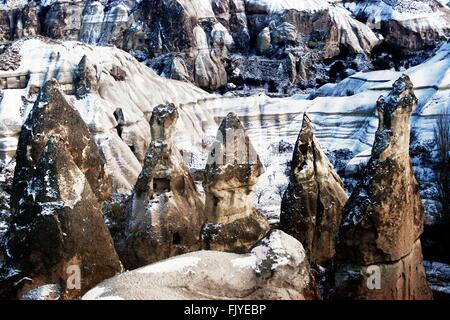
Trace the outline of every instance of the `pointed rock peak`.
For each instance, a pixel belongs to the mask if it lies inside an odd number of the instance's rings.
[[[152,114],[150,121],[152,140],[162,140],[171,139],[173,135],[175,128],[176,123],[179,117],[178,108],[172,103],[165,105],[160,105],[154,108]]]
[[[378,99],[377,104],[378,110],[385,114],[389,114],[394,112],[398,108],[405,108],[410,107],[409,111],[412,111],[416,104],[418,100],[413,91],[413,84],[410,79],[407,75],[403,74],[400,78],[395,81],[393,85],[393,88],[389,94],[386,98],[382,96]]]
[[[314,129],[311,121],[309,117],[305,111],[303,116],[302,127],[299,133],[294,150],[291,168],[292,168],[292,173],[302,170],[308,161],[313,163],[314,159],[313,157],[314,147]],[[310,169],[313,169],[312,165]]]
[[[13,211],[17,209],[29,181],[35,174],[35,166],[48,142],[51,137],[56,137],[63,142],[76,164],[85,175],[98,199],[102,201],[109,197],[111,186],[109,178],[104,169],[104,162],[86,124],[76,108],[69,102],[61,90],[56,80],[51,80],[46,82],[41,90],[40,95],[22,128],[19,139],[16,154],[17,166],[15,172],[13,194],[11,200]]]
[[[372,150],[372,158],[386,158],[395,154],[397,155],[404,154],[408,159],[404,161],[409,161],[409,155],[410,117],[417,104],[418,100],[413,91],[413,85],[407,75],[403,75],[393,83],[393,88],[387,97],[380,96],[377,102],[377,106],[379,118],[379,126],[375,136],[375,140]]]
[[[314,128],[312,124],[311,120],[308,114],[306,112],[303,114],[302,127],[302,131],[307,129],[312,130],[314,130]]]
[[[244,127],[238,116],[233,112],[231,112],[227,114],[227,115],[223,120],[219,128],[219,131],[221,131],[223,135],[227,132],[225,131],[231,129],[236,130],[244,130]]]

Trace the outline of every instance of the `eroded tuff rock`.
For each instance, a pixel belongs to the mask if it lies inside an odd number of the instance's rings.
[[[200,87],[209,90],[216,90],[224,88],[235,68],[228,68],[228,60],[233,56],[241,58],[253,53],[254,49],[275,61],[271,71],[276,73],[270,80],[277,81],[276,69],[287,53],[293,52],[296,58],[305,57],[305,50],[319,54],[312,58],[311,72],[315,64],[336,56],[342,51],[368,54],[379,40],[368,27],[352,18],[340,5],[330,4],[325,0],[311,1],[299,6],[296,2],[234,0],[118,1],[78,1],[37,1],[28,5],[21,2],[0,7],[0,24],[5,31],[0,41],[10,41],[29,35],[40,34],[54,39],[69,40],[78,40],[91,44],[107,45],[111,44],[130,52],[141,61],[145,61],[160,74],[176,79],[191,80]],[[263,48],[255,44],[259,34],[264,28],[265,42]],[[259,79],[258,74],[254,75],[250,72],[245,80],[250,84]],[[268,62],[257,59],[259,70]]]
[[[204,212],[204,204],[194,184],[193,179],[179,151],[172,141],[176,122],[179,116],[177,108],[172,104],[155,107],[150,121],[152,134],[152,141],[147,152],[143,167],[127,205],[126,212],[125,231],[116,237],[119,253],[126,267],[132,269],[176,255],[201,249],[200,232],[205,221]]]
[[[300,242],[279,230],[274,230],[254,246],[249,254],[239,254],[214,251],[202,251],[194,252],[175,257],[122,274],[105,281],[84,295],[83,300],[108,299],[300,299],[317,299],[318,291],[311,276],[308,261],[304,250]]]
[[[7,235],[7,264],[19,270],[23,280],[16,282],[19,298],[21,293],[43,285],[54,284],[61,287],[65,298],[76,298],[103,280],[122,271],[122,266],[115,250],[111,236],[104,222],[100,204],[85,175],[73,159],[66,141],[53,134],[47,141],[36,164],[36,169],[29,180],[21,201],[23,211],[18,212],[13,216]],[[79,285],[73,275],[80,271]]]
[[[364,1],[346,0],[344,6],[353,13],[357,19],[363,21],[371,28],[383,34],[386,43],[405,50],[418,50],[435,46],[437,42],[448,40],[450,33],[450,11],[449,6],[438,0],[395,0],[391,1],[379,0]]]
[[[410,128],[410,117],[417,104],[417,99],[413,91],[413,85],[408,76],[404,75],[393,84],[393,88],[387,97],[381,96],[377,102],[379,124],[372,150],[372,155],[362,176],[345,206],[336,249],[336,287],[337,297],[363,299],[371,298],[382,299],[427,299],[431,297],[431,293],[426,282],[422,261],[420,241],[419,237],[423,230],[424,219],[423,206],[415,177],[413,173],[409,156]],[[364,280],[367,267],[373,265],[381,268],[381,288],[375,292],[371,291]],[[362,274],[351,272],[355,277],[341,276],[350,270],[359,270]]]
[[[257,241],[264,236],[268,229],[268,223],[265,217],[253,207],[249,195],[263,170],[260,160],[248,137],[242,124],[236,114],[230,112],[222,121],[208,158],[205,170],[205,176],[203,184],[206,196],[206,210],[208,222],[203,230],[203,237],[204,247],[208,249],[241,252],[245,252]]]
[[[335,171],[314,135],[312,124],[306,112],[303,117],[302,127],[297,140],[291,164],[290,182],[282,200],[281,206],[280,225],[283,230],[297,239],[303,244],[311,262],[322,264],[329,262],[333,258],[335,251],[335,238],[341,221],[342,211],[348,198],[343,188],[343,183]]]
[[[36,6],[34,2],[25,3],[23,7],[16,7],[14,1],[7,0],[0,4],[0,42],[12,41],[24,37],[37,35],[40,31],[40,26]]]
[[[16,167],[13,185],[13,192],[11,202],[12,211],[17,211],[23,194],[27,188],[30,180],[35,173],[35,167],[48,140],[51,136],[56,137],[65,144],[78,168],[82,171],[99,201],[103,201],[109,196],[111,187],[109,179],[104,170],[104,162],[90,133],[85,123],[78,112],[67,99],[55,80],[50,80],[43,87],[21,131],[16,154]]]

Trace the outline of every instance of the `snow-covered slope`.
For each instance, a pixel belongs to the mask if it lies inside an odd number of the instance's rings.
[[[57,78],[64,87],[94,135],[106,158],[110,172],[114,176],[116,189],[129,190],[141,169],[141,161],[150,137],[148,118],[153,106],[171,101],[181,107],[175,140],[189,165],[197,169],[204,168],[210,144],[220,121],[232,110],[240,117],[266,169],[255,190],[262,193],[259,202],[255,195],[255,201],[270,217],[278,218],[281,198],[279,194],[288,181],[285,172],[296,139],[301,126],[303,112],[307,111],[316,129],[316,135],[323,147],[343,165],[359,154],[371,148],[378,122],[375,109],[375,103],[379,96],[389,92],[393,81],[402,74],[394,71],[379,71],[356,74],[338,84],[327,84],[319,90],[316,98],[310,100],[303,96],[293,96],[289,98],[270,98],[263,94],[247,97],[226,96],[222,97],[210,95],[189,84],[163,79],[121,50],[105,47],[92,47],[76,42],[51,42],[40,40],[27,40],[16,44],[13,48],[19,48],[22,58],[16,70],[0,71],[0,78],[30,72],[30,79],[24,89],[3,89],[3,98],[0,104],[0,150],[4,160],[13,156],[20,127],[36,95],[37,89],[46,79]],[[445,44],[435,55],[422,64],[404,71],[411,77],[419,103],[413,117],[414,144],[424,146],[432,155],[433,145],[428,143],[433,137],[435,118],[450,102],[450,44]],[[95,68],[98,80],[98,89],[94,90],[83,99],[76,99],[72,94],[72,72],[85,53]],[[419,180],[424,187],[422,193],[430,215],[434,212],[432,201],[435,175],[429,166],[418,158],[412,160]],[[118,123],[113,113],[121,108],[125,121],[121,139],[117,131]],[[125,80],[116,80],[113,76],[113,66],[120,67],[126,74]]]
[[[151,70],[123,51],[110,47],[93,47],[77,42],[60,42],[43,39],[19,40],[5,53],[1,56],[1,61],[12,61],[13,70],[1,70],[4,65],[0,61],[0,74],[2,94],[0,101],[0,152],[2,160],[6,162],[14,155],[21,127],[39,91],[45,81],[53,78],[58,80],[60,84],[78,110],[94,136],[107,161],[109,172],[113,177],[116,189],[128,190],[134,183],[141,169],[141,164],[150,139],[149,117],[154,106],[170,102],[180,105],[187,105],[190,111],[186,113],[181,110],[180,132],[187,132],[191,135],[199,135],[203,132],[200,119],[197,118],[194,111],[197,101],[208,98],[208,94],[192,85],[159,77]],[[82,100],[74,97],[74,71],[84,54],[93,67],[97,83],[95,89]],[[123,113],[124,122],[120,124],[122,132],[120,138],[117,129],[118,125],[117,112]],[[124,72],[124,79],[116,75]],[[184,130],[187,122],[190,129]],[[20,84],[16,79],[22,79]]]
[[[437,0],[403,0],[389,1],[381,0],[353,1],[345,1],[345,7],[356,16],[367,20],[367,25],[376,30],[380,30],[386,37],[388,42],[409,49],[417,49],[428,45],[432,45],[435,40],[442,39],[448,39],[450,32],[450,8]]]

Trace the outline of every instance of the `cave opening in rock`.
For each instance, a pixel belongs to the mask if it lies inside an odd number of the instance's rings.
[[[268,92],[271,93],[276,93],[278,92],[278,88],[276,82],[272,80],[270,80],[268,84]]]
[[[176,233],[173,233],[172,239],[172,243],[175,245],[177,245],[181,244],[181,237],[179,233],[178,232],[174,232]]]
[[[170,192],[170,179],[164,178],[154,178],[153,181],[153,188],[154,192],[159,193]]]
[[[124,116],[123,112],[121,108],[119,108],[113,113],[115,120],[116,118],[117,124],[116,129],[118,134],[120,138],[122,138],[123,128],[123,127],[125,123]]]

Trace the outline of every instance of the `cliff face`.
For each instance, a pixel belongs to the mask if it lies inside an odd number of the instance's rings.
[[[398,48],[410,50],[419,50],[430,46],[434,46],[437,41],[448,39],[450,28],[450,9],[445,4],[437,0],[398,0],[392,1],[376,0],[360,2],[350,0],[346,0],[344,5],[349,10],[358,18],[365,21],[367,25],[373,29],[382,33],[385,38],[385,42]]]
[[[387,97],[380,97],[377,103],[379,118],[379,126],[376,134],[371,157],[362,176],[345,207],[339,233],[336,254],[337,270],[336,279],[337,295],[341,297],[357,298],[396,299],[426,299],[432,297],[426,281],[422,261],[419,237],[423,230],[424,217],[423,206],[418,189],[418,185],[412,170],[409,155],[410,117],[417,104],[417,99],[413,91],[413,86],[408,76],[403,76],[394,83],[392,91]],[[350,277],[350,269],[361,266],[362,270],[372,265],[381,266],[381,290],[370,290],[366,284],[366,274]],[[399,271],[404,275],[401,281],[394,280]],[[354,290],[349,289],[353,284]]]
[[[304,245],[310,261],[319,264],[327,263],[334,257],[335,249],[335,239],[341,220],[342,211],[348,198],[343,188],[342,182],[324,153],[315,137],[310,119],[305,112],[302,125],[294,150],[291,166],[290,181],[281,203],[280,225],[283,230],[297,239]]]
[[[336,57],[344,48],[353,54],[367,54],[380,41],[369,28],[351,17],[349,13],[339,5],[331,5],[325,0],[313,2],[300,8],[293,1],[274,6],[270,3],[239,0],[173,1],[150,0],[146,1],[67,1],[6,3],[0,6],[0,20],[3,31],[0,35],[0,42],[6,42],[38,34],[54,39],[77,40],[90,44],[106,45],[111,44],[130,52],[142,60],[154,58],[147,63],[161,74],[171,78],[194,82],[199,87],[209,90],[224,89],[235,69],[230,60],[242,58],[241,54],[252,53],[258,36],[263,29],[268,31],[267,45],[259,53],[268,56],[267,60],[258,58],[252,62],[256,68],[246,67],[233,84],[240,86],[239,81],[261,81],[278,80],[277,69],[290,53],[294,56],[294,72],[285,70],[291,79],[287,82],[307,81],[306,77],[297,80],[295,72],[297,62],[305,52],[314,52],[315,59],[323,60]],[[267,66],[272,74],[260,74]]]

